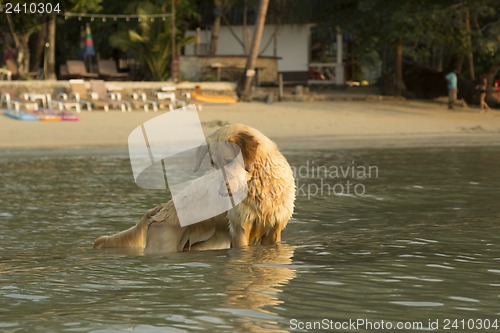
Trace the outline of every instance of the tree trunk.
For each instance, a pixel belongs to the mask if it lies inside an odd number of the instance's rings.
[[[249,32],[247,23],[248,7],[248,0],[244,0],[243,6],[243,24],[242,28],[243,36],[244,54],[248,56],[249,50]]]
[[[214,22],[212,27],[211,36],[209,55],[213,56],[216,55],[220,30],[221,23],[222,9],[222,1],[220,0],[214,0],[214,13],[215,17]]]
[[[37,34],[37,39],[35,49],[33,53],[33,60],[31,68],[31,71],[36,72],[37,70],[43,66],[42,61],[45,49],[46,37],[47,28],[47,24],[46,23],[42,25],[40,30]]]
[[[258,55],[264,29],[267,11],[269,0],[260,0],[260,2],[257,14],[257,18],[255,24],[255,28],[251,46],[246,65],[245,71],[243,74],[242,83],[239,88],[240,96],[242,100],[246,101],[250,101],[252,79],[255,75],[255,67],[257,60]]]
[[[472,40],[470,22],[470,9],[467,7],[465,7],[464,12],[464,23],[466,32],[467,40],[467,52],[469,68],[469,74],[471,79],[475,81],[475,73],[474,62],[472,46]]]
[[[172,49],[171,68],[171,74],[172,80],[175,84],[176,83],[178,82],[179,74],[179,64],[177,52],[176,41],[176,6],[175,8],[176,3],[174,2],[177,0],[172,0],[171,9],[171,20],[172,18],[171,25],[171,45]]]
[[[438,72],[442,72],[443,68],[443,61],[444,47],[441,45],[440,47],[439,45],[437,63],[436,69]]]
[[[395,50],[396,52],[394,73],[395,87],[396,95],[400,96],[405,89],[405,86],[403,78],[403,43],[401,39],[397,39]]]
[[[29,77],[30,59],[29,46],[28,44],[30,35],[33,33],[33,30],[25,30],[27,31],[16,33],[12,33],[13,38],[16,46],[17,52],[17,57],[16,61],[18,76],[21,78],[25,79]],[[12,21],[11,14],[5,14],[11,31],[14,31],[14,25]]]
[[[16,39],[17,56],[18,76],[25,79],[29,77],[30,53],[28,42],[30,37],[31,33],[27,34],[23,33],[17,33],[18,37]]]
[[[55,80],[57,79],[56,75],[55,60],[56,46],[55,48],[56,38],[56,15],[48,23],[48,48],[47,52],[48,58],[46,61],[47,66],[45,75],[45,79],[51,80]]]

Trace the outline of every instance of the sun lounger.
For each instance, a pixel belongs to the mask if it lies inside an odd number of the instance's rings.
[[[56,99],[51,99],[50,103],[49,104],[51,108],[56,108],[61,111],[68,110],[66,111],[70,111],[73,109],[78,113],[80,113],[82,104],[79,100],[75,99],[75,98],[71,100],[69,99],[67,94],[65,93],[61,93],[56,96]],[[91,103],[87,103],[83,105],[85,105],[90,112],[91,109]]]
[[[177,108],[185,108],[188,104],[186,100],[177,98],[176,89],[175,87],[167,86],[158,91],[154,92],[153,95],[148,97],[148,99],[157,102],[160,109],[164,109],[168,108],[171,111]]]
[[[114,60],[99,60],[97,65],[98,69],[98,73],[100,77],[102,77],[107,80],[125,80],[129,77],[127,73],[120,73],[117,69]]]
[[[119,99],[126,102],[130,104],[132,109],[144,109],[145,112],[148,112],[149,110],[158,111],[158,104],[156,101],[150,100],[147,98],[146,94],[142,93],[132,93],[129,97],[125,96],[125,97],[120,93],[118,93],[118,99]]]
[[[30,110],[38,110],[39,107],[37,102],[27,100],[22,96],[18,96],[5,92],[0,97],[0,107],[5,106],[6,109],[20,111],[21,109]]]
[[[148,99],[146,94],[141,92],[135,92],[131,94],[128,94],[120,92],[113,92],[113,98],[115,98],[122,102],[127,103],[129,107],[129,111],[137,109],[144,109],[145,112],[148,112],[149,110],[158,111],[158,102]],[[102,81],[101,85],[104,86],[104,81]]]
[[[86,99],[88,96],[87,90],[85,86],[85,81],[81,79],[73,79],[69,80],[70,86],[70,93],[60,93],[55,96],[57,97],[51,99],[50,103],[50,107],[59,109],[60,111],[67,110],[74,110],[79,113],[84,106],[88,111],[92,111],[92,103]]]
[[[12,72],[9,70],[5,68],[0,68],[0,80],[8,80],[8,81],[12,80]]]
[[[5,61],[5,65],[6,65],[8,71],[10,71],[12,80],[13,79],[17,79],[18,77],[18,70],[17,65],[14,60],[10,59],[6,59]]]
[[[59,79],[64,80],[68,79],[70,77],[68,71],[67,65],[65,64],[61,64],[59,68]]]
[[[152,101],[155,101],[158,105],[159,109],[167,109],[171,111],[179,107],[179,101],[176,97],[175,92],[154,92],[153,94],[148,96],[147,98]],[[180,106],[185,106],[186,104],[182,105]]]
[[[69,77],[76,78],[97,78],[99,74],[93,73],[89,73],[86,68],[84,62],[79,60],[68,60],[66,63],[68,73]]]
[[[157,105],[159,110],[166,110],[173,111],[175,108],[176,103],[175,102],[175,94],[166,96],[162,96],[160,99],[156,93],[155,94],[149,95],[146,98],[151,101],[154,101]]]
[[[118,96],[116,93],[110,96],[103,80],[90,80],[92,95],[91,103],[95,103],[94,102],[102,104],[100,105],[108,104],[105,107],[105,111],[109,111],[109,106],[112,106],[116,108],[121,109],[122,112],[131,111],[131,106],[129,102],[125,101],[119,100]]]
[[[58,99],[52,103],[65,103],[78,102],[81,106],[86,107],[88,111],[92,111],[94,107],[95,108],[103,108],[106,112],[110,110],[110,106],[120,109],[124,112],[127,110],[127,106],[123,103],[119,101],[108,98],[106,93],[103,94],[104,98],[102,98],[96,93],[91,93],[88,91],[84,80],[78,79],[71,79],[70,82],[70,89],[71,91],[69,95],[65,94],[58,94]],[[61,105],[58,105],[58,109],[62,109]]]

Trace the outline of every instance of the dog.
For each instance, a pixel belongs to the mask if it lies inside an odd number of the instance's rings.
[[[293,214],[295,197],[295,182],[292,170],[286,159],[281,153],[275,143],[259,131],[243,124],[230,124],[219,129],[207,137],[207,145],[200,146],[196,153],[194,168],[195,172],[199,168],[202,159],[209,153],[213,167],[218,170],[224,166],[226,183],[222,184],[209,183],[199,184],[201,193],[212,193],[215,187],[221,195],[232,196],[245,187],[247,192],[243,200],[226,212],[201,222],[183,227],[181,226],[172,200],[147,211],[135,226],[112,236],[100,236],[94,243],[94,249],[113,248],[134,248],[143,249],[145,253],[161,253],[236,248],[259,244],[268,245],[281,242],[281,233]],[[241,153],[244,166],[229,162],[239,153],[230,147],[237,147]],[[228,142],[234,145],[216,145],[216,143]]]

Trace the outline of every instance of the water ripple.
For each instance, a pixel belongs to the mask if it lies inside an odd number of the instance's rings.
[[[2,173],[0,219],[0,298],[6,300],[0,315],[1,332],[120,332],[128,330],[142,332],[287,332],[292,318],[306,321],[327,319],[344,320],[367,317],[379,320],[427,320],[431,314],[435,319],[464,317],[498,315],[499,288],[500,232],[498,218],[500,154],[492,147],[386,150],[302,151],[290,154],[290,162],[297,167],[315,159],[317,165],[365,164],[379,166],[379,179],[362,179],[367,191],[365,197],[337,196],[298,197],[295,215],[283,233],[284,245],[143,257],[138,251],[93,251],[90,246],[98,235],[115,233],[133,225],[145,211],[168,197],[165,192],[142,190],[134,184],[126,152],[41,152],[9,155],[0,159]]]

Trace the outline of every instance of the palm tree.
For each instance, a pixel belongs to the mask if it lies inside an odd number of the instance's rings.
[[[250,101],[251,87],[255,71],[255,67],[260,47],[266,18],[267,10],[269,4],[269,0],[260,0],[259,8],[257,14],[257,18],[255,24],[255,29],[249,54],[248,55],[245,71],[243,74],[243,78],[239,88],[239,92],[241,99],[245,101]]]
[[[139,31],[133,30],[117,32],[111,35],[109,39],[111,46],[115,47],[131,54],[132,57],[140,63],[145,71],[148,78],[157,81],[163,81],[169,78],[172,55],[172,31],[169,22],[156,19],[153,22],[147,15],[161,12],[161,8],[149,2],[141,2],[137,8],[137,13],[139,16]],[[195,36],[183,38],[178,35],[176,37],[176,52],[179,53],[180,48],[190,43],[195,43]]]

